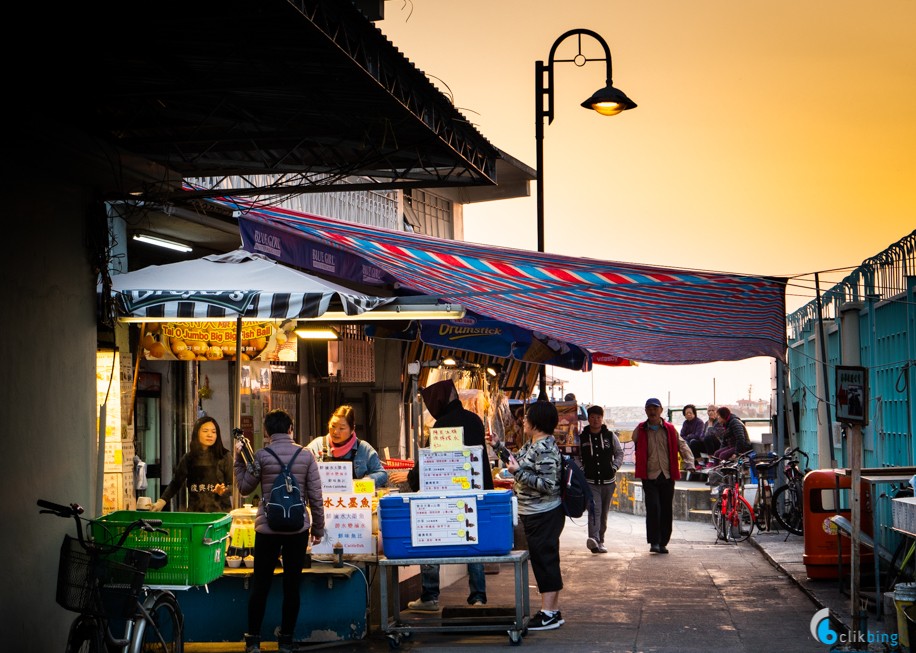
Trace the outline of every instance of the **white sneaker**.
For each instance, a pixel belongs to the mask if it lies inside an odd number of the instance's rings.
[[[420,599],[409,602],[407,606],[409,610],[429,612],[435,612],[439,611],[439,605],[437,600],[423,601],[425,600]]]
[[[586,542],[587,548],[594,553],[597,553],[599,549],[599,543],[596,539],[589,537]]]

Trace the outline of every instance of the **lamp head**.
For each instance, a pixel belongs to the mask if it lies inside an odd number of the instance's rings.
[[[617,89],[609,82],[607,86],[597,91],[589,98],[585,101],[581,103],[582,107],[593,110],[602,115],[611,116],[636,107],[638,105],[625,95],[625,93]]]

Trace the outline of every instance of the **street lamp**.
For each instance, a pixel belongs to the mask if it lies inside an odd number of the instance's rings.
[[[596,111],[601,115],[612,116],[637,106],[630,98],[613,86],[612,75],[612,61],[609,46],[601,36],[592,30],[584,29],[574,29],[566,32],[556,39],[551,48],[547,63],[536,61],[535,98],[536,131],[537,213],[537,240],[538,252],[544,252],[544,191],[543,150],[544,120],[546,116],[548,124],[553,122],[554,100],[553,96],[554,82],[554,63],[573,63],[580,67],[591,61],[605,61],[607,70],[605,87],[593,93],[591,97],[581,103],[582,107]],[[582,35],[593,37],[602,47],[605,55],[603,59],[590,59],[582,53]],[[558,47],[566,38],[577,36],[577,55],[571,59],[556,59],[555,55]],[[541,365],[539,388],[542,396],[546,396],[546,370]]]

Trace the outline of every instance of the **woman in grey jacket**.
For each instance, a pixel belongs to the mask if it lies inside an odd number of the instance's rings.
[[[561,467],[561,456],[553,434],[559,420],[556,407],[548,401],[537,401],[529,406],[525,419],[525,436],[529,441],[514,455],[508,455],[507,469],[514,476],[519,515],[528,544],[531,565],[541,598],[541,609],[528,623],[528,630],[546,630],[560,628],[565,622],[559,609],[559,594],[563,587],[560,563],[560,536],[565,525],[566,517],[561,504],[559,475]],[[498,455],[505,446],[498,440],[491,443]]]
[[[291,653],[293,634],[300,607],[300,585],[305,556],[311,533],[311,543],[318,544],[321,540],[325,530],[323,498],[317,463],[312,453],[294,442],[292,419],[284,410],[271,410],[264,418],[265,431],[270,437],[269,448],[286,464],[299,449],[303,449],[293,463],[291,471],[298,483],[309,508],[306,513],[304,526],[300,531],[279,533],[269,528],[264,510],[265,500],[259,503],[255,524],[254,569],[248,608],[248,630],[245,636],[246,653],[260,653],[260,634],[271,583],[281,555],[283,559],[283,597],[278,644],[278,653]],[[260,486],[262,499],[269,494],[274,481],[281,471],[281,464],[265,449],[258,450],[251,465],[246,464],[237,445],[234,466],[235,480],[241,495],[247,496]]]

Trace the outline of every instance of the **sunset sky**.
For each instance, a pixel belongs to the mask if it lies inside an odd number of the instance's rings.
[[[578,105],[605,83],[605,62],[555,63],[554,122],[544,128],[545,239],[547,252],[607,260],[793,278],[787,289],[787,308],[791,311],[813,299],[813,272],[820,272],[823,291],[856,266],[916,229],[916,0],[774,1],[764,3],[666,0],[620,1],[398,0],[385,3],[386,18],[377,27],[439,87],[492,144],[535,167],[535,60],[547,60],[553,42],[568,29],[587,28],[603,36],[612,52],[614,84],[639,105],[615,117],[603,117]],[[676,406],[713,401],[732,403],[739,398],[769,397],[770,358],[691,366],[641,366],[627,369],[599,368],[594,375],[555,370],[581,400],[611,405],[641,404],[649,395]],[[465,208],[466,240],[536,250],[535,185],[530,198],[471,205]],[[577,45],[574,36],[561,43],[555,58],[572,59]],[[597,60],[603,56],[596,40],[583,38],[584,54]],[[685,318],[704,307],[684,306]]]

